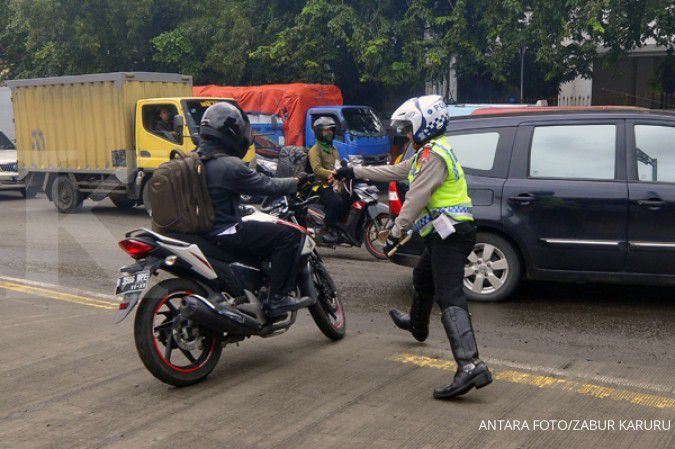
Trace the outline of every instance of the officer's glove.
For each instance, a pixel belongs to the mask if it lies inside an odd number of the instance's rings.
[[[384,241],[386,238],[385,245],[383,251],[387,256],[399,243],[402,236],[402,231],[399,227],[394,224],[389,230],[382,231],[382,235],[379,237]]]
[[[354,179],[355,177],[353,168],[348,166],[345,166],[338,169],[334,172],[334,176],[336,180],[342,181],[346,179]]]
[[[383,253],[389,257],[389,253],[395,248],[396,248],[400,241],[400,236],[399,238],[393,237],[390,233],[383,248]]]

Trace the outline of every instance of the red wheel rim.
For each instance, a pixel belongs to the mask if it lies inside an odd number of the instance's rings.
[[[378,249],[373,245],[373,241],[371,238],[371,234],[375,225],[376,221],[378,222],[381,220],[387,219],[388,215],[384,214],[380,214],[374,219],[376,220],[370,222],[367,229],[367,233],[366,244],[371,251],[375,253],[380,257],[387,258],[384,252]],[[377,236],[376,238],[374,240],[377,240]],[[386,222],[385,225],[386,227]]]
[[[158,355],[164,364],[176,371],[183,373],[190,373],[198,370],[204,366],[210,359],[216,345],[216,335],[213,336],[211,342],[210,347],[206,356],[203,353],[197,360],[204,358],[200,363],[195,366],[188,366],[188,367],[176,365],[166,358],[160,348],[155,329],[154,320],[161,308],[171,299],[178,297],[183,297],[192,294],[192,292],[182,291],[177,292],[173,292],[163,298],[156,307],[153,313],[152,335],[154,347]],[[173,335],[170,335],[169,339],[173,340]]]

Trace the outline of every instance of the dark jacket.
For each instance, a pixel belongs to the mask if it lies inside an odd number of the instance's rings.
[[[253,170],[237,157],[227,155],[219,148],[208,142],[200,144],[199,153],[207,158],[205,162],[208,191],[215,210],[214,233],[233,225],[241,220],[240,203],[240,194],[264,195],[266,196],[294,194],[297,190],[296,178],[271,178]]]

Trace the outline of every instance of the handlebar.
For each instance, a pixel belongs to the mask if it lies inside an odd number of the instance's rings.
[[[318,195],[314,195],[307,198],[306,200],[298,202],[289,201],[289,208],[296,209],[304,207],[308,205],[316,202],[320,199]],[[288,198],[291,199],[291,197]]]

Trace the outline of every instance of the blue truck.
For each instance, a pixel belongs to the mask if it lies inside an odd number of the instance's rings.
[[[316,142],[312,129],[313,122],[320,117],[331,117],[339,124],[334,143],[342,158],[352,160],[360,160],[367,165],[387,164],[387,159],[391,144],[386,128],[371,108],[367,106],[347,105],[345,106],[326,106],[310,108],[307,113],[304,130],[305,134],[305,143],[307,147],[313,146]]]

